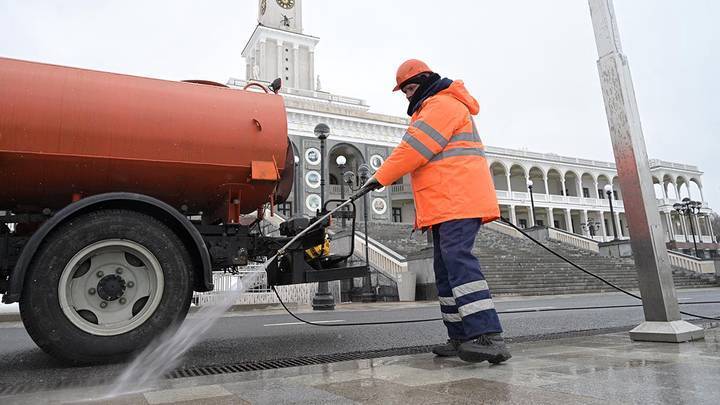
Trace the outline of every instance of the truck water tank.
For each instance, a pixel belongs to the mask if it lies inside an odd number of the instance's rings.
[[[177,207],[185,205],[192,212],[221,212],[229,197],[243,213],[248,213],[274,198],[276,203],[285,199],[290,191],[293,173],[293,156],[288,142],[286,113],[282,96],[198,83],[176,82],[10,59],[0,57],[0,205],[0,209],[31,213],[45,208],[58,209],[70,203],[75,193],[83,196],[118,191],[141,193],[155,197]]]

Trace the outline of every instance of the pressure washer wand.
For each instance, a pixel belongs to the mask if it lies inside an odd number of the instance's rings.
[[[277,251],[276,255],[266,262],[266,267],[279,256],[283,255],[286,250],[295,242],[318,225],[323,223],[323,221],[339,210],[365,195],[373,189],[372,187],[363,187],[356,192],[356,193],[352,195],[345,201],[321,217],[316,221],[303,230],[290,240],[290,241]]]

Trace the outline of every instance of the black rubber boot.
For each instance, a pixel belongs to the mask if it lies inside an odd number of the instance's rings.
[[[487,361],[493,364],[497,364],[506,361],[512,357],[506,346],[501,334],[495,333],[491,334],[482,335],[476,339],[462,343],[458,350],[459,358],[465,361],[477,363]]]
[[[459,340],[455,339],[448,339],[447,344],[435,346],[432,350],[434,354],[440,357],[453,357],[458,355],[458,350],[460,346],[464,341]]]

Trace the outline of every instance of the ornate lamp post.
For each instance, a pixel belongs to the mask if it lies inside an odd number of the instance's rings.
[[[315,127],[314,132],[316,136],[320,141],[321,147],[321,159],[320,163],[321,169],[321,179],[320,183],[321,187],[321,207],[326,202],[325,185],[326,148],[325,142],[329,135],[330,129],[326,124],[320,123]],[[312,306],[314,310],[335,310],[334,296],[329,291],[328,282],[318,282],[318,289],[312,301]]]
[[[589,219],[587,223],[583,223],[579,224],[584,228],[587,229],[589,234],[590,234],[591,238],[595,236],[596,232],[600,227],[600,223],[593,220],[594,219]]]
[[[339,155],[336,159],[336,164],[340,170],[341,176],[346,166],[347,160],[344,155]],[[341,200],[345,200],[344,189],[344,182],[342,178],[339,182],[340,188],[340,196]],[[341,213],[342,215],[341,220],[341,224],[343,230],[346,226],[345,212],[344,208]]]
[[[370,273],[369,256],[368,225],[368,194],[366,193],[363,197],[363,209],[364,231],[365,253],[367,274],[364,280],[361,296],[361,302],[375,302],[376,298],[372,288],[372,281]],[[370,178],[370,167],[366,164],[362,164],[358,169],[358,187],[360,187]]]
[[[686,215],[690,224],[693,241],[694,249],[696,257],[702,258],[698,252],[692,215],[699,213],[702,203],[696,201],[692,201],[686,197],[679,203],[674,204],[673,207],[680,215]]]
[[[533,181],[529,179],[528,179],[526,183],[528,188],[531,200],[532,218],[532,226],[535,227],[536,225],[536,215],[534,202],[533,191]]]
[[[613,203],[613,190],[611,185],[607,183],[604,187],[605,192],[608,197],[611,216],[612,228],[613,228],[614,240],[617,240],[618,238],[616,223],[614,214]]]

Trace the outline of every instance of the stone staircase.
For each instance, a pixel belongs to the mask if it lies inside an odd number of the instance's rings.
[[[564,294],[615,291],[613,288],[571,266],[538,246],[528,239],[510,236],[484,227],[478,234],[474,251],[481,263],[483,271],[494,295],[531,295]],[[634,260],[627,258],[610,258],[553,241],[548,241],[545,245],[574,262],[581,267],[600,276],[624,289],[636,290],[638,286]],[[426,236],[417,231],[411,236],[412,226],[401,224],[387,224],[375,223],[369,225],[369,236],[405,257],[426,247]],[[673,279],[677,288],[717,287],[716,282],[687,275],[685,271],[673,269]]]

